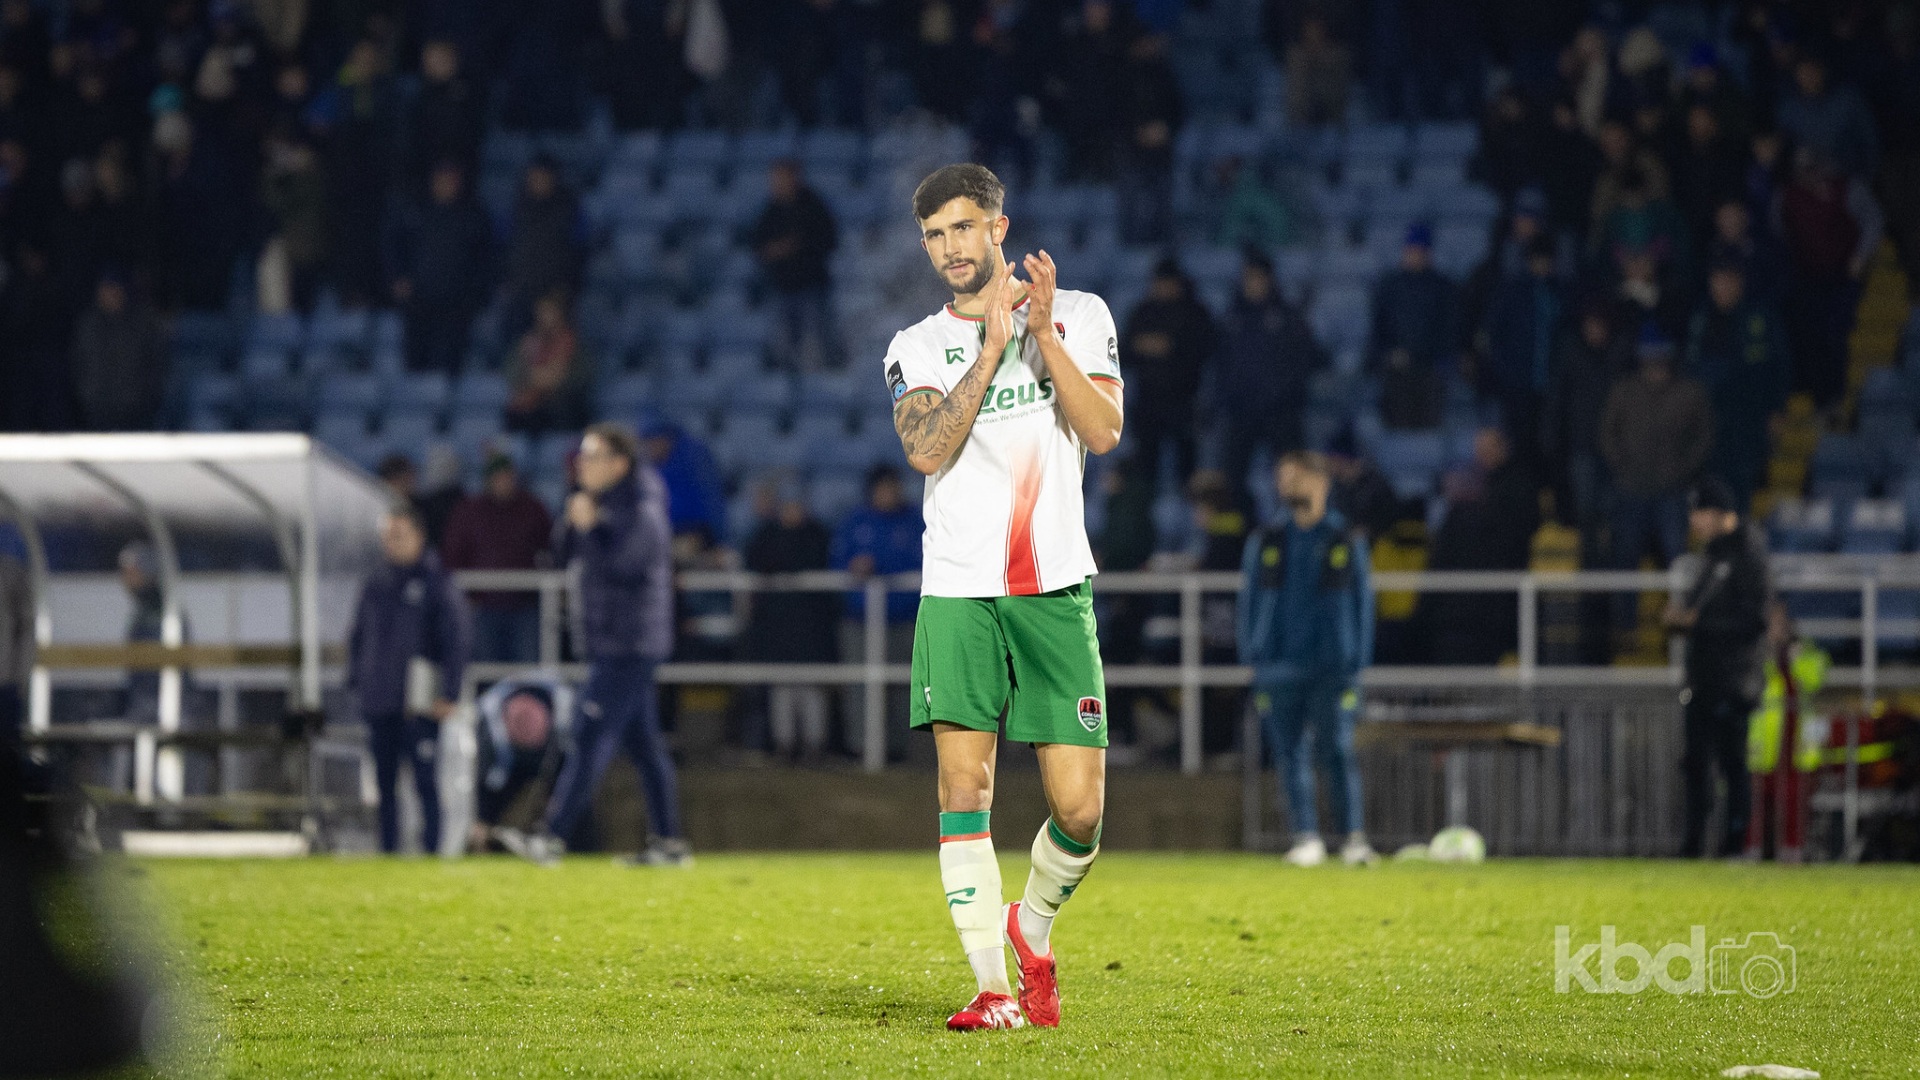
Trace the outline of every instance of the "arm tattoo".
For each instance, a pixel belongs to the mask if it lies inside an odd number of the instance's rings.
[[[999,356],[990,357],[983,353],[944,398],[923,392],[903,399],[894,413],[895,426],[908,457],[933,460],[941,464],[957,451],[968,435],[998,365]]]

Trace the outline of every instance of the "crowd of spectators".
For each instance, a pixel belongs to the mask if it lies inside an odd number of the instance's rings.
[[[1018,183],[1037,169],[1043,141],[1061,147],[1060,180],[1114,186],[1122,241],[1177,249],[1175,151],[1189,112],[1171,43],[1192,0],[609,0],[600,4],[363,0],[319,5],[277,0],[0,0],[0,429],[134,429],[153,425],[168,391],[166,316],[189,308],[308,312],[322,301],[402,311],[407,367],[453,373],[469,363],[476,314],[502,312],[509,430],[571,433],[592,417],[593,350],[576,323],[590,237],[563,165],[533,157],[505,214],[491,214],[475,192],[486,131],[577,132],[599,102],[617,129],[854,127],[916,107],[965,126],[978,156]],[[1452,398],[1471,395],[1485,428],[1430,500],[1400,500],[1346,430],[1332,437],[1337,504],[1390,554],[1396,527],[1429,516],[1428,566],[1517,569],[1544,514],[1578,530],[1590,566],[1666,561],[1684,548],[1683,491],[1701,473],[1720,475],[1745,505],[1764,478],[1773,418],[1793,392],[1836,414],[1848,389],[1848,341],[1865,277],[1883,237],[1920,283],[1920,12],[1899,0],[1546,4],[1516,0],[1264,0],[1261,48],[1282,65],[1285,121],[1295,130],[1337,129],[1358,116],[1397,122],[1480,118],[1473,174],[1504,206],[1483,264],[1457,280],[1436,265],[1431,227],[1409,227],[1395,267],[1375,281],[1364,368],[1387,431],[1435,430]],[[1153,516],[1158,493],[1192,493],[1191,562],[1231,550],[1255,519],[1254,464],[1314,441],[1305,412],[1332,358],[1263,249],[1249,249],[1231,302],[1213,310],[1170,255],[1122,324],[1130,410],[1122,471],[1106,479],[1101,556],[1109,567],[1145,566],[1166,541]],[[666,480],[681,566],[819,564],[860,569],[906,569],[912,515],[897,478],[871,477],[866,507],[839,523],[815,523],[803,501],[774,482],[753,522],[731,522],[719,467],[696,433],[650,421],[643,452]],[[769,362],[810,371],[842,353],[827,264],[840,236],[827,204],[791,163],[771,172],[768,204],[742,230],[777,316]],[[459,467],[431,459],[382,474],[416,503],[451,568],[534,566],[550,510],[525,490],[510,459],[490,460],[482,492],[462,492]],[[532,637],[526,601],[506,594],[482,601],[481,652],[524,657]],[[1230,235],[1269,239],[1286,233],[1252,168],[1229,178]],[[802,695],[777,704],[777,742],[802,754],[817,746],[819,701]],[[826,608],[795,603],[790,616],[829,623]],[[1467,661],[1494,648],[1453,641]]]

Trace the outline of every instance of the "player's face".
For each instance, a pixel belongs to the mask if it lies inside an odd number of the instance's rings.
[[[999,269],[1001,257],[998,249],[1006,234],[1007,218],[991,214],[968,198],[957,197],[920,222],[922,229],[922,245],[935,271],[956,295],[972,295],[981,292]]]

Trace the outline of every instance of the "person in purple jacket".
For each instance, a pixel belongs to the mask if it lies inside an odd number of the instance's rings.
[[[458,698],[468,649],[467,610],[435,554],[426,548],[426,528],[417,507],[397,502],[383,520],[381,540],[387,564],[369,576],[360,593],[349,637],[348,689],[355,693],[375,764],[381,851],[394,854],[400,847],[398,811],[395,796],[401,760],[409,762],[422,811],[422,851],[437,852],[440,846],[440,805],[437,774],[439,723],[451,713]],[[419,691],[409,685],[417,659],[435,665],[431,703],[411,700]]]
[[[553,863],[565,850],[566,841],[589,818],[596,790],[615,753],[624,749],[637,767],[645,793],[650,830],[647,848],[633,861],[640,865],[691,865],[691,853],[682,833],[675,769],[659,719],[655,669],[673,650],[673,590],[667,489],[655,468],[641,460],[638,438],[622,424],[600,423],[585,429],[577,461],[580,490],[569,496],[555,539],[556,564],[574,569],[578,586],[574,599],[576,649],[590,665],[572,732],[573,747],[557,779],[541,832],[528,836],[501,829],[496,835],[509,850],[539,863]]]

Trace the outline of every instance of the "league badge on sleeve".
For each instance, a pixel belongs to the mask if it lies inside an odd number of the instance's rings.
[[[897,401],[905,395],[907,388],[902,369],[900,363],[896,361],[887,368],[886,376],[893,400]]]

